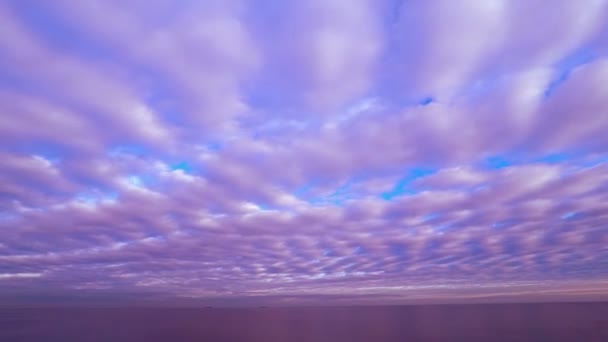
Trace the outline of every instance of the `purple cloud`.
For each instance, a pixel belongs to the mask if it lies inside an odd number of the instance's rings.
[[[74,4],[59,0],[51,2],[9,1],[0,7],[0,297],[28,298],[72,296],[84,299],[97,295],[140,301],[221,300],[265,301],[283,303],[318,301],[391,302],[540,299],[535,292],[548,288],[550,298],[577,299],[605,296],[608,210],[608,97],[607,2],[556,1],[433,2],[314,1],[305,3],[246,2],[92,1]]]

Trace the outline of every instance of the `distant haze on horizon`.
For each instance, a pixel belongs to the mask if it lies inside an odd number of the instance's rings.
[[[215,1],[9,0],[0,2],[0,305],[191,304],[228,306],[453,303],[608,300],[608,0],[412,0]]]

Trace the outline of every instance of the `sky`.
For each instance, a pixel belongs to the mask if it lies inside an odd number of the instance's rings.
[[[582,300],[608,299],[608,16],[608,0],[426,0],[215,1],[9,0],[0,2],[0,303],[212,303],[217,305]]]

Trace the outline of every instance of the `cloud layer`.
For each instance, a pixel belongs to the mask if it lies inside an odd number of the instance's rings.
[[[480,296],[519,296],[532,300],[537,289],[559,288],[558,295],[586,298],[608,277],[608,87],[608,3],[604,1],[383,1],[311,1],[304,3],[225,1],[185,2],[161,1],[91,1],[78,3],[60,1],[6,1],[0,8],[0,292],[25,298],[66,293],[76,296],[94,294],[198,298],[369,298],[391,302],[424,299],[443,301]]]

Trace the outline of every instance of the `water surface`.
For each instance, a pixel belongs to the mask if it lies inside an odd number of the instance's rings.
[[[0,309],[0,341],[186,341],[252,341],[267,342],[290,341],[317,341],[346,342],[369,341],[379,342],[400,341],[567,341],[608,342],[608,303],[560,303],[553,304],[434,305],[430,306],[325,307],[281,308],[8,308]]]

